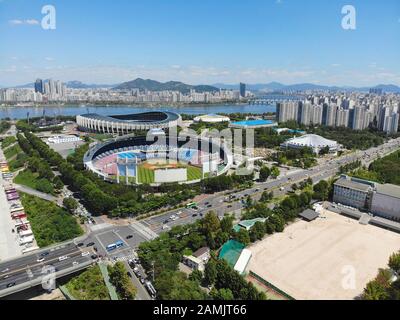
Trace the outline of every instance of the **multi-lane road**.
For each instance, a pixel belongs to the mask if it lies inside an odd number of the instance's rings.
[[[171,211],[158,216],[151,217],[134,223],[128,226],[110,226],[97,230],[82,238],[69,243],[41,250],[31,254],[0,263],[0,295],[11,285],[16,288],[20,286],[23,291],[23,285],[43,276],[43,266],[52,265],[59,272],[90,262],[93,254],[113,259],[128,259],[140,243],[152,239],[164,231],[174,226],[188,224],[200,219],[208,212],[213,210],[221,217],[227,213],[236,213],[239,219],[240,213],[244,206],[240,199],[250,196],[255,200],[259,199],[264,191],[273,192],[275,196],[283,195],[291,190],[291,185],[312,178],[314,183],[327,179],[336,175],[340,166],[360,160],[367,164],[400,148],[400,138],[389,142],[381,146],[364,151],[355,152],[327,162],[308,170],[297,170],[288,175],[282,176],[275,180],[270,180],[264,183],[260,183],[249,189],[235,192],[229,194],[236,198],[227,203],[228,193],[222,193],[207,195],[198,204],[199,208],[195,210],[191,209],[180,209]],[[122,241],[124,246],[112,252],[107,252],[106,246],[117,241]],[[177,220],[171,221],[170,216],[176,216]],[[42,253],[48,253],[41,262]],[[82,252],[91,252],[86,256],[82,256]],[[60,262],[59,257],[68,257]]]
[[[188,224],[200,219],[208,212],[212,210],[222,217],[227,213],[235,212],[238,217],[244,206],[240,200],[250,195],[255,200],[259,200],[264,191],[273,192],[275,197],[288,193],[291,189],[292,184],[311,178],[315,184],[322,180],[326,180],[337,175],[340,167],[358,160],[361,160],[364,165],[368,165],[379,157],[382,157],[395,151],[400,148],[400,138],[391,141],[381,146],[364,151],[359,151],[344,155],[338,158],[320,164],[308,170],[296,170],[275,180],[271,179],[264,183],[258,183],[251,188],[241,191],[235,192],[229,195],[236,197],[233,201],[226,202],[228,196],[226,192],[210,195],[198,202],[199,210],[187,209],[177,209],[161,215],[142,220],[141,223],[158,234],[174,226]],[[174,222],[169,218],[173,216],[178,217]]]

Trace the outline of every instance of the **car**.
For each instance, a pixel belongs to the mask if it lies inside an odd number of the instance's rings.
[[[95,245],[95,243],[93,242],[89,243],[85,246],[87,247],[91,247]]]
[[[164,221],[163,224],[165,224],[169,223],[169,220],[168,219]]]
[[[133,238],[133,235],[129,235],[125,238],[128,240]]]
[[[145,279],[142,277],[141,276],[140,281],[143,285],[145,283]]]
[[[132,274],[128,271],[127,273],[128,277],[132,278]]]
[[[3,280],[5,280],[9,278],[11,276],[9,275],[5,275],[3,278]]]
[[[207,202],[206,201],[205,205],[209,205],[211,203]]]
[[[207,208],[211,208],[213,206],[211,204],[207,206]]]
[[[88,252],[84,252],[80,255],[83,257],[90,255],[90,252],[86,251]]]
[[[65,261],[66,260],[70,258],[67,256],[62,256],[58,258],[59,262]]]
[[[9,288],[13,287],[17,284],[14,282],[12,283],[7,284],[7,286],[5,287]]]
[[[1,272],[1,273],[5,273],[9,271],[9,268],[7,268],[2,271]]]
[[[198,214],[193,214],[192,216],[193,218],[198,217]]]
[[[79,243],[78,242],[77,247],[83,247],[84,245],[84,243]]]
[[[79,262],[75,261],[73,262],[73,266],[75,266],[79,265]]]
[[[51,253],[47,252],[44,252],[40,254],[40,257],[45,257],[49,255]]]
[[[91,259],[96,260],[98,257],[98,255],[94,254],[91,256]]]
[[[96,252],[98,252],[98,248],[96,247],[95,247],[92,249]]]
[[[232,208],[232,205],[228,205],[227,208]]]
[[[45,261],[44,257],[37,259],[37,262],[40,263]]]

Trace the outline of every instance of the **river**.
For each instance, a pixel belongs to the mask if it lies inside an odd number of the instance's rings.
[[[136,106],[118,105],[112,106],[100,105],[96,106],[90,105],[86,106],[72,105],[56,106],[34,107],[27,107],[23,106],[15,107],[0,107],[0,118],[22,119],[27,117],[28,112],[31,118],[42,116],[44,111],[46,116],[57,116],[61,115],[66,116],[74,116],[86,113],[97,113],[105,115],[115,115],[153,111],[157,110],[174,112],[182,114],[191,114],[195,115],[199,114],[234,113],[246,113],[261,114],[269,112],[276,112],[276,105],[254,105],[222,104],[216,105],[197,105],[169,106],[154,107],[134,105]]]

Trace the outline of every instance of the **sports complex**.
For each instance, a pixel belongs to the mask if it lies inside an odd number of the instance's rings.
[[[120,134],[120,135],[132,133],[132,131],[158,129],[167,129],[173,127],[177,127],[180,123],[182,119],[179,114],[171,112],[156,111],[154,112],[139,113],[133,114],[108,116],[96,114],[86,114],[77,116],[76,121],[80,131],[89,132],[108,134]]]
[[[190,136],[183,140],[166,136],[157,137],[151,136],[126,136],[95,145],[84,155],[84,163],[86,168],[106,180],[111,182],[135,185],[143,184],[158,185],[165,183],[196,183],[207,177],[216,176],[226,173],[233,164],[233,157],[228,149],[213,140]]]

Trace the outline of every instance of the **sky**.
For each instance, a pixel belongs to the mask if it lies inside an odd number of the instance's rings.
[[[51,78],[65,81],[78,80],[86,83],[115,84],[141,77],[162,81],[176,80],[192,84],[237,83],[264,83],[275,81],[286,84],[303,83],[348,86],[370,86],[383,83],[400,85],[400,0],[394,0],[156,0],[0,0],[0,86],[20,85],[32,82],[37,78]],[[42,29],[42,6],[52,4],[56,10],[56,23],[54,31]],[[345,30],[342,26],[342,7],[351,4],[356,10],[356,30]]]

